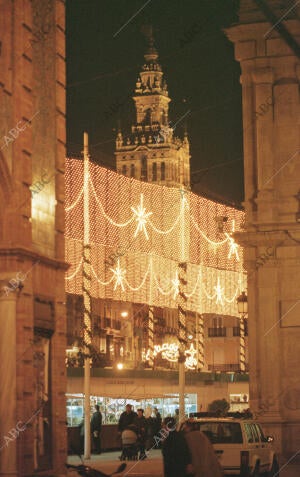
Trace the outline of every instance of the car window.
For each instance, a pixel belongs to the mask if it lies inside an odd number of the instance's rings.
[[[251,424],[251,428],[254,438],[254,440],[257,444],[259,441],[259,435],[256,427],[255,424]]]
[[[241,428],[239,423],[213,421],[209,422],[203,422],[198,422],[197,425],[198,429],[202,431],[209,438],[211,442],[215,444],[220,443],[243,443]]]
[[[260,440],[261,442],[265,442],[266,441],[265,437],[261,428],[258,424],[255,424],[258,434],[260,438]]]
[[[245,422],[244,428],[245,426],[245,431],[248,444],[249,443],[253,443],[254,441],[253,435],[251,429],[251,425],[246,423]]]

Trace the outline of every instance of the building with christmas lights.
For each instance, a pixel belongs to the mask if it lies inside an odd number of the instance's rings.
[[[91,162],[86,177],[83,162],[69,158],[66,164],[66,258],[71,265],[66,277],[68,334],[67,366],[68,372],[69,424],[76,424],[78,419],[74,414],[82,412],[84,327],[83,316],[84,309],[83,282],[89,275],[91,313],[90,354],[93,365],[91,384],[93,399],[100,401],[106,423],[116,418],[124,407],[124,399],[142,405],[158,405],[164,414],[173,413],[178,404],[178,334],[182,333],[186,351],[186,367],[190,372],[186,390],[187,396],[186,411],[205,409],[210,401],[219,397],[231,400],[233,409],[245,409],[248,405],[248,391],[247,374],[237,374],[247,372],[247,330],[241,342],[241,321],[238,316],[236,299],[246,285],[242,261],[242,250],[233,240],[233,233],[242,229],[244,213],[232,207],[190,193],[190,166],[189,143],[186,131],[182,140],[175,136],[176,121],[171,127],[168,111],[170,99],[151,33],[144,64],[137,80],[133,97],[136,113],[136,122],[128,133],[118,130],[116,141],[116,174]],[[88,228],[90,242],[89,263],[84,264],[83,247],[84,228]],[[84,203],[88,203],[89,222],[84,220]],[[81,411],[73,403],[81,402]],[[182,310],[182,317],[178,320],[178,310]]]

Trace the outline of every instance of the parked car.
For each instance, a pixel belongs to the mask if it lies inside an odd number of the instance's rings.
[[[224,470],[224,475],[239,475],[242,477],[256,477],[260,476],[269,477],[279,477],[279,469],[278,458],[272,443],[274,439],[270,436],[265,437],[260,424],[256,420],[250,419],[244,419],[240,417],[198,417],[200,415],[209,413],[196,413],[196,416],[188,420],[193,422],[196,429],[201,430],[208,437],[212,444]]]

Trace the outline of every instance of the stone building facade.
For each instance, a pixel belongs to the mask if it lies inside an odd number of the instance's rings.
[[[30,476],[35,472],[52,470],[56,475],[63,474],[66,455],[66,422],[65,395],[66,381],[64,365],[66,334],[64,274],[66,269],[64,258],[64,174],[65,152],[65,6],[63,0],[20,0],[14,1],[0,0],[0,33],[0,135],[1,139],[0,162],[0,359],[1,366],[0,379],[1,396],[0,401],[0,476]]]
[[[287,458],[299,461],[300,434],[300,390],[299,373],[300,353],[299,282],[300,276],[299,181],[300,173],[299,150],[299,129],[300,113],[299,92],[300,64],[299,51],[300,37],[299,6],[296,2],[292,9],[289,1],[275,1],[261,2],[260,9],[257,2],[242,0],[240,6],[240,22],[227,31],[228,36],[235,46],[235,59],[240,62],[243,100],[245,189],[246,230],[236,238],[245,248],[245,260],[248,271],[250,394],[251,408],[264,411],[261,416],[270,434],[274,434],[279,447]],[[255,265],[257,258],[268,251],[269,259],[259,267]]]

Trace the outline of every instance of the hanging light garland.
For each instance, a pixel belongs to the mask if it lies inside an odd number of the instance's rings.
[[[180,283],[177,267],[182,252],[179,237],[184,235],[185,239],[184,246],[187,247],[188,265],[186,296],[188,310],[201,310],[202,313],[216,311],[236,315],[235,299],[245,286],[246,275],[242,267],[242,250],[234,240],[233,234],[243,221],[244,213],[231,207],[225,206],[188,192],[178,194],[179,190],[136,181],[125,177],[91,163],[89,171],[90,205],[92,295],[102,298],[120,299],[140,303],[148,303],[150,284],[156,294],[155,306],[166,306],[175,307]],[[66,159],[66,259],[72,265],[66,275],[66,292],[81,294],[82,254],[83,167],[81,162],[73,159]],[[108,267],[104,264],[110,252],[121,248],[125,250],[122,257],[118,257],[114,265]],[[229,217],[222,237],[216,225],[216,218]],[[132,196],[135,201],[130,205]]]

